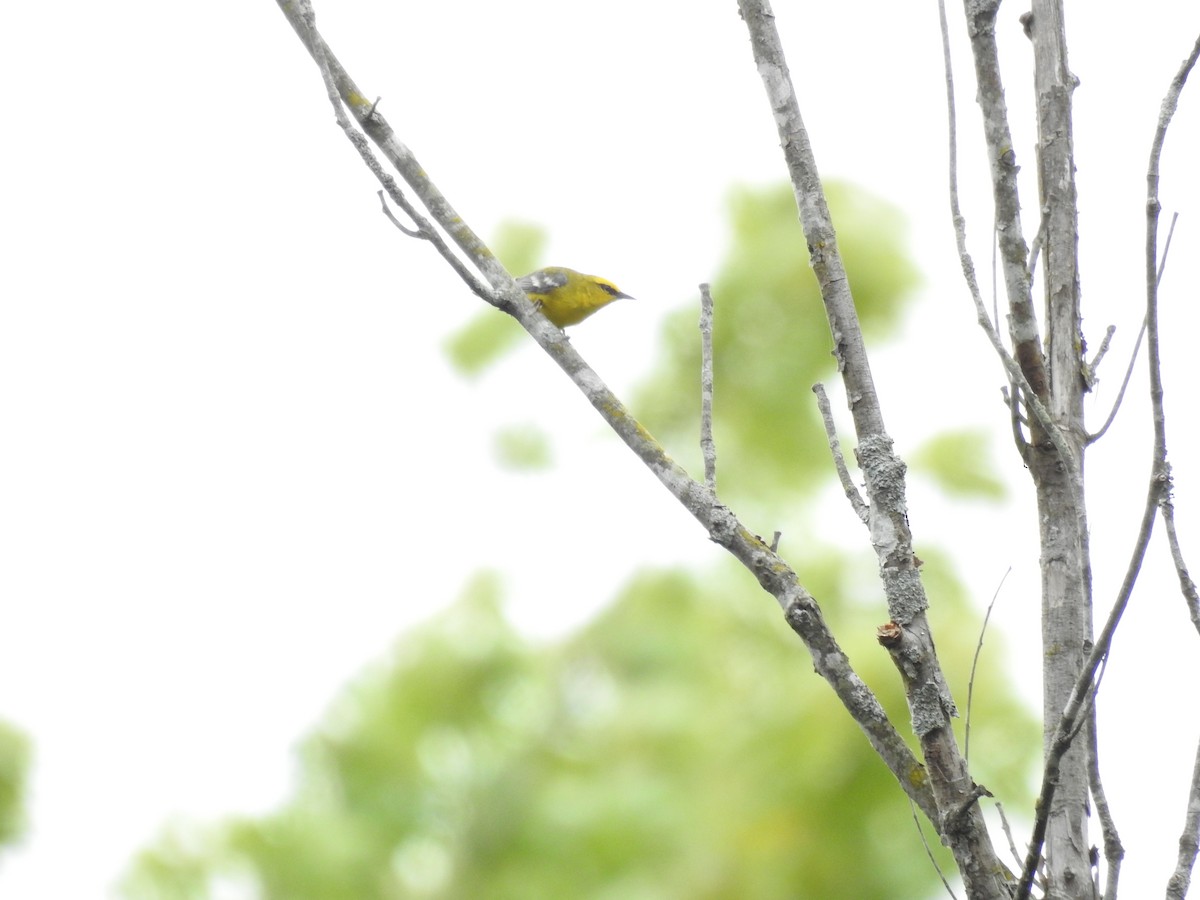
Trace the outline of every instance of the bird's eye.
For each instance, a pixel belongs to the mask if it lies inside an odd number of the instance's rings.
[[[602,289],[611,295],[615,295],[619,293],[618,289],[614,286],[610,284],[601,284]]]

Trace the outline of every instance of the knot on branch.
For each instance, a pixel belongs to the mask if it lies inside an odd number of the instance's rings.
[[[802,594],[791,600],[785,610],[785,619],[790,627],[799,635],[803,636],[810,633],[812,628],[819,622],[820,614],[812,598]]]

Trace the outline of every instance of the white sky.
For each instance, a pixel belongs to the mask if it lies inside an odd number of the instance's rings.
[[[475,567],[503,568],[523,627],[555,635],[601,605],[637,563],[712,562],[720,552],[600,423],[551,363],[528,351],[470,384],[451,373],[439,347],[479,306],[425,245],[399,237],[379,213],[374,184],[334,124],[316,71],[274,3],[15,4],[7,11],[3,79],[13,88],[0,169],[4,261],[0,274],[0,712],[37,743],[28,842],[0,859],[0,895],[17,898],[103,897],[135,852],[174,816],[201,819],[268,810],[289,791],[292,749],[342,687],[406,627],[452,599]],[[785,177],[776,137],[734,0],[613,0],[602,7],[545,0],[408,4],[318,0],[319,23],[331,45],[461,213],[485,237],[510,216],[543,224],[553,237],[549,261],[607,275],[640,300],[615,307],[574,332],[574,343],[619,393],[649,367],[659,318],[714,274],[726,242],[724,199],[732,183],[768,184]],[[1014,566],[996,617],[1012,643],[1030,642],[1012,664],[1028,695],[1038,696],[1035,524],[1022,471],[1005,442],[998,374],[963,291],[946,212],[945,111],[935,4],[779,2],[776,11],[822,173],[862,184],[904,208],[926,284],[906,337],[874,358],[890,424],[902,456],[956,415],[997,430],[999,458],[1019,498],[1004,509],[952,507],[915,481],[910,499],[918,542],[947,548],[982,608],[1007,566]],[[1076,96],[1086,336],[1094,349],[1109,322],[1119,327],[1091,418],[1102,421],[1142,312],[1145,163],[1162,94],[1200,28],[1200,8],[1180,2],[1072,5],[1068,22]],[[1192,699],[1200,649],[1158,540],[1105,679],[1103,767],[1127,852],[1123,896],[1159,896],[1171,870],[1200,719]],[[1163,205],[1182,214],[1162,295],[1169,423],[1182,534],[1193,565],[1200,566],[1200,443],[1188,397],[1197,382],[1195,285],[1200,282],[1200,83],[1187,89],[1164,156]],[[1125,565],[1148,474],[1148,423],[1141,368],[1119,430],[1089,457],[1098,608],[1105,611]],[[977,262],[986,279],[990,206],[961,11],[953,6],[963,186]],[[1035,228],[1029,49],[1016,20],[1023,7],[1005,5],[1001,30],[1018,158],[1025,167],[1026,228]],[[528,421],[554,434],[560,465],[552,475],[500,475],[489,446],[497,425]],[[849,511],[831,501],[827,518],[862,540]]]

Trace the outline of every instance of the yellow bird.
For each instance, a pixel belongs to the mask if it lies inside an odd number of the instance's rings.
[[[634,299],[622,292],[612,283],[596,276],[582,274],[569,268],[559,267],[547,267],[518,278],[517,283],[529,296],[549,321],[561,328],[577,324],[603,307],[620,298]]]

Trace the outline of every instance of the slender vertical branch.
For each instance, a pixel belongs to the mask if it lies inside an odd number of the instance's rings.
[[[1200,633],[1200,594],[1183,557],[1175,526],[1173,504],[1169,496],[1160,505],[1171,554],[1184,599],[1188,609],[1190,618],[1198,633]]]
[[[976,647],[973,655],[968,684],[968,694],[964,732],[964,758],[969,762],[971,722],[975,680],[979,659],[981,654],[988,625],[994,607],[1004,583],[1012,570],[1010,565],[1001,578],[987,608],[984,619],[981,625]]]
[[[1032,279],[1028,267],[1029,251],[1023,235],[1017,179],[1018,166],[1009,124],[994,28],[1000,0],[964,0],[968,31],[973,53],[978,90],[977,97],[982,112],[995,207],[995,229],[999,243],[1009,315],[1009,326],[1016,357],[1034,395],[1043,400],[1048,396],[1049,384],[1032,296]]]
[[[1095,717],[1091,716],[1088,721],[1088,768],[1089,786],[1101,828],[1107,867],[1104,892],[1100,895],[1107,900],[1116,900],[1120,871],[1125,852],[1103,786],[1099,765],[1098,738]]]
[[[1160,273],[1157,263],[1157,225],[1161,207],[1159,193],[1161,154],[1167,130],[1176,110],[1181,92],[1200,55],[1200,37],[1196,38],[1191,54],[1184,60],[1172,81],[1162,104],[1152,147],[1148,172],[1146,256],[1147,302],[1146,324],[1152,410],[1155,438],[1151,492],[1164,514],[1172,555],[1184,594],[1195,623],[1200,615],[1196,600],[1196,588],[1187,572],[1174,528],[1173,508],[1170,501],[1170,469],[1167,458],[1158,319],[1158,292]],[[1200,830],[1200,747],[1189,793],[1188,812],[1180,839],[1177,867],[1168,884],[1167,898],[1185,897],[1196,857]]]
[[[1166,900],[1184,900],[1188,892],[1192,872],[1200,847],[1200,743],[1198,746],[1190,786],[1184,827],[1180,838],[1176,867],[1168,882],[1166,893]]]

